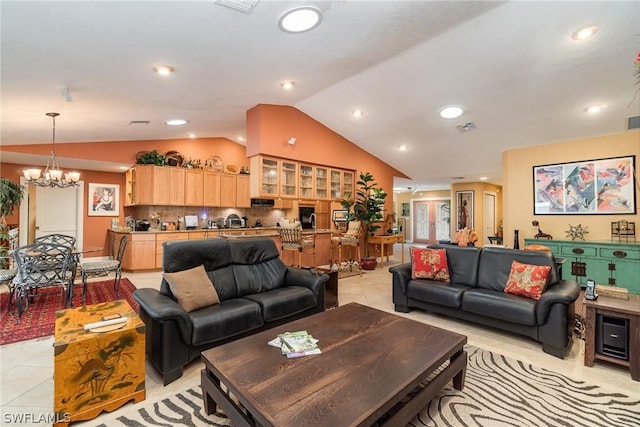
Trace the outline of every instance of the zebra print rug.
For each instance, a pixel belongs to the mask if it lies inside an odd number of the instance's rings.
[[[640,425],[640,394],[632,397],[577,380],[494,353],[467,345],[469,357],[464,390],[460,391],[454,389],[449,385],[424,409],[408,425],[412,427],[459,426],[598,426],[607,427]],[[175,395],[153,401],[146,401],[136,405],[127,405],[113,413],[100,416],[96,421],[101,421],[96,427],[128,426],[132,427],[153,426],[227,426],[232,424],[221,412],[211,416],[204,415],[201,388],[197,386]]]

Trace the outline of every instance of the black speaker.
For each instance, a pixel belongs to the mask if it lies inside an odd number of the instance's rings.
[[[623,360],[629,360],[629,319],[620,318],[599,314],[597,316],[596,343],[596,352],[600,354]]]

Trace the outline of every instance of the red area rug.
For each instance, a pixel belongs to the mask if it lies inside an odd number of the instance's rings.
[[[0,345],[38,338],[53,335],[55,324],[55,314],[57,310],[63,309],[64,298],[60,287],[42,288],[33,302],[23,314],[20,323],[16,325],[18,317],[16,306],[12,304],[11,311],[7,313],[7,308],[9,293],[2,293],[0,299]],[[87,305],[122,299],[125,299],[134,310],[139,314],[139,304],[134,300],[132,292],[137,288],[126,278],[121,278],[119,296],[116,297],[112,279],[106,281],[90,282],[87,291]],[[81,295],[82,285],[75,284],[74,308],[82,305]]]

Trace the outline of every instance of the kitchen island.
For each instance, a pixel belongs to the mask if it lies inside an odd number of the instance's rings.
[[[192,230],[164,231],[153,229],[146,231],[123,231],[116,228],[108,231],[115,234],[114,242],[115,248],[119,246],[120,239],[124,236],[128,236],[128,242],[122,262],[122,270],[131,272],[162,269],[162,244],[166,241],[212,238],[240,239],[262,237],[268,237],[274,240],[279,249],[281,244],[278,227],[256,227],[252,228],[196,229]],[[305,230],[302,234],[316,234],[316,264],[321,265],[329,265],[331,257],[331,229],[318,229],[316,230]],[[287,250],[283,255],[283,261],[290,266],[293,262],[293,253]],[[302,259],[303,266],[313,266],[312,256],[304,253]]]

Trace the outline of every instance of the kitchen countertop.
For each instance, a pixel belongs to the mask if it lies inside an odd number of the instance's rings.
[[[163,230],[151,229],[147,231],[124,231],[115,229],[111,229],[112,232],[127,234],[155,234],[201,232],[208,232],[221,234],[221,237],[225,237],[224,234],[236,235],[248,232],[252,232],[244,237],[266,236],[264,237],[279,236],[279,227],[250,227],[248,228],[229,228],[182,230]],[[303,230],[303,234],[324,234],[333,232],[329,229],[319,229],[315,230]]]

